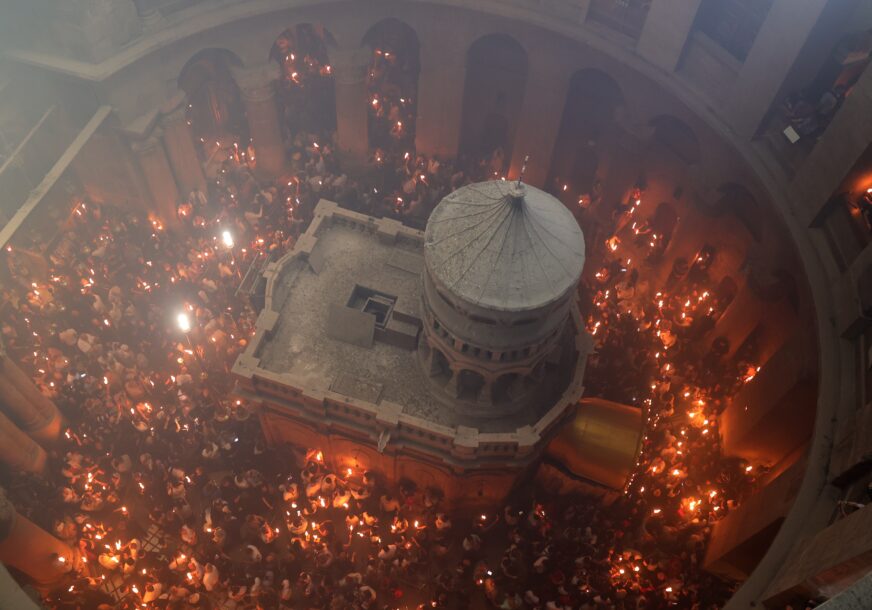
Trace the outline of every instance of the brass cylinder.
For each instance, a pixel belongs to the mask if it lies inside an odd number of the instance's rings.
[[[643,413],[641,409],[597,398],[587,398],[580,401],[574,416],[565,424],[547,446],[546,455],[560,464],[573,475],[616,490],[622,490],[633,471],[640,452],[643,432]]]

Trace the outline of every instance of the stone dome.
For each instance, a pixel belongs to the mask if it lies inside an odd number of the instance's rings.
[[[522,311],[539,309],[560,299],[578,283],[585,260],[584,236],[574,217],[559,200],[537,188],[513,182],[490,181],[465,186],[446,196],[433,211],[425,231],[425,259],[430,276],[459,299],[478,306],[499,311]]]

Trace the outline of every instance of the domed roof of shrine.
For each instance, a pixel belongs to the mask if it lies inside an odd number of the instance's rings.
[[[584,236],[574,217],[560,201],[537,188],[515,182],[489,181],[465,186],[446,196],[434,210],[427,224],[425,235],[425,259],[429,274],[459,299],[484,308],[505,311],[522,311],[540,308],[559,299],[578,283],[585,260]]]

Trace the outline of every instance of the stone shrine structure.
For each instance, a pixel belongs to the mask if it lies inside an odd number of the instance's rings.
[[[566,374],[575,358],[566,326],[575,305],[576,287],[584,265],[584,235],[567,209],[544,192],[522,184],[494,181],[466,186],[449,195],[437,206],[427,225],[424,250],[426,267],[422,294],[423,330],[418,354],[433,391],[446,405],[474,418],[507,417],[535,407],[534,402],[549,402],[567,383]]]
[[[368,217],[323,200],[318,204],[313,222],[292,251],[266,268],[265,309],[260,313],[254,338],[234,366],[238,397],[258,406],[264,432],[269,443],[289,442],[337,456],[337,472],[372,470],[394,482],[405,478],[444,492],[447,507],[458,509],[490,506],[504,496],[539,455],[554,432],[574,413],[583,392],[583,374],[591,343],[584,331],[574,296],[584,263],[584,237],[573,217],[560,202],[536,188],[519,183],[496,181],[465,186],[447,197],[436,207],[424,233],[393,220]],[[630,454],[634,457],[641,430],[640,417],[630,423]],[[617,479],[627,476],[632,462],[618,467]],[[598,483],[610,487],[613,477]]]

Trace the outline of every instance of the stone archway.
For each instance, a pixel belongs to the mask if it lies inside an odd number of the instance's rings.
[[[406,23],[395,18],[389,18],[376,23],[364,36],[363,43],[372,49],[372,57],[367,77],[368,107],[368,143],[371,150],[381,150],[389,153],[400,154],[414,149],[417,108],[418,80],[420,69],[420,44],[415,30]]]
[[[513,37],[503,34],[490,34],[475,41],[467,52],[460,151],[471,161],[489,160],[491,169],[496,175],[503,174],[510,163],[514,136],[518,123],[527,80],[528,58],[525,50]]]

